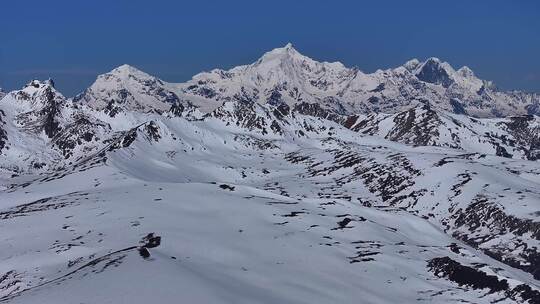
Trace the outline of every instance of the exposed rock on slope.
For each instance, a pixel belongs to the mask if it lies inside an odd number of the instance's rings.
[[[434,146],[447,147],[484,154],[492,154],[504,157],[537,160],[539,156],[540,126],[540,119],[536,116],[526,115],[495,119],[478,119],[467,116],[443,112],[427,104],[423,104],[405,111],[394,114],[379,114],[357,115],[349,117],[344,124],[347,128],[364,134],[373,135],[415,146]]]

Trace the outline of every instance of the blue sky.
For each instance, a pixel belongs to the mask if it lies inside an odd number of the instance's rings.
[[[149,73],[168,81],[185,81],[198,72],[218,67],[225,68],[253,62],[266,51],[290,42],[302,53],[317,60],[340,61],[349,66],[356,66],[366,72],[401,65],[408,59],[435,56],[447,61],[455,67],[468,65],[482,78],[494,81],[501,88],[540,91],[540,1],[464,0],[444,1],[360,1],[274,0],[270,1],[218,0],[193,1],[139,0],[98,0],[86,1],[60,0],[42,1],[27,0],[23,1],[4,1],[0,18],[0,88],[17,89],[33,78],[53,78],[60,90],[70,97],[92,83],[96,76],[124,63],[132,64]]]

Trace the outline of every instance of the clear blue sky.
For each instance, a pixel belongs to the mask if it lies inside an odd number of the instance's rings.
[[[70,0],[26,1],[3,1],[0,17],[0,86],[9,89],[19,88],[30,79],[52,77],[60,90],[69,96],[81,91],[93,82],[94,77],[124,63],[132,64],[167,81],[185,81],[198,72],[218,67],[225,68],[253,62],[267,50],[285,45],[289,40],[302,53],[317,60],[339,61],[367,72],[400,65],[410,58],[438,57],[456,66],[469,65],[481,78],[493,80],[504,89],[513,88],[540,92],[540,1],[496,0],[411,1],[399,0],[358,1],[276,0],[269,1],[217,0],[186,1],[146,0],[94,0],[88,1]]]

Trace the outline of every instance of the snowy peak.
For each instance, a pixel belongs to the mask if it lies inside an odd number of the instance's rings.
[[[276,48],[272,50],[265,53],[258,61],[259,62],[271,60],[278,58],[299,57],[303,58],[307,58],[299,53],[293,46],[291,43],[287,43],[284,47]]]
[[[276,64],[293,64],[297,66],[295,68],[302,70],[305,69],[309,72],[313,72],[312,68],[315,66],[319,68],[345,70],[349,70],[339,62],[320,62],[302,54],[295,49],[291,43],[289,43],[283,47],[274,49],[266,53],[255,63],[250,66],[265,64],[272,62]]]
[[[15,91],[8,93],[12,98],[11,103],[16,102],[17,112],[31,111],[40,111],[45,108],[56,107],[65,104],[66,100],[64,96],[54,88],[54,81],[51,79],[45,81],[33,80],[27,84],[20,90]]]
[[[55,137],[62,130],[65,123],[65,118],[70,111],[69,102],[54,87],[54,82],[50,79],[46,81],[33,80],[20,90],[10,92],[1,100],[0,107],[5,126],[0,126],[0,137],[4,137],[2,146],[7,150],[11,147],[16,147],[10,151],[20,159],[24,158],[30,163],[34,156],[32,153],[26,153],[27,147],[35,145],[31,140],[27,141],[28,138],[38,137],[40,142]],[[40,154],[49,154],[42,149],[38,149]]]
[[[456,98],[465,102],[475,104],[469,113],[481,116],[491,116],[496,112],[496,116],[501,116],[502,113],[509,111],[508,104],[513,102],[518,103],[523,102],[519,100],[508,100],[506,93],[498,92],[492,82],[479,79],[472,70],[468,66],[464,66],[456,70],[448,63],[441,60],[435,57],[431,57],[424,62],[416,65],[412,63],[408,63],[404,66],[420,80],[426,83],[442,86],[446,91],[444,97],[449,99],[450,104]],[[516,111],[511,114],[525,114],[524,105],[519,106],[515,104],[509,107],[515,109],[520,106],[521,111]],[[499,95],[497,99],[506,99],[500,102],[493,100],[494,95],[489,93],[495,93]],[[485,113],[489,107],[491,113]],[[485,112],[480,115],[480,112]]]
[[[435,57],[422,61],[414,58],[397,68],[366,74],[355,68],[349,68],[338,62],[320,62],[303,55],[290,44],[268,51],[252,64],[238,66],[228,70],[215,69],[209,72],[199,73],[186,83],[167,83],[132,66],[124,64],[98,77],[92,86],[74,98],[75,105],[84,105],[112,116],[124,111],[165,113],[174,105],[183,105],[175,108],[197,108],[202,113],[210,113],[225,103],[232,101],[276,105],[285,104],[292,108],[300,104],[317,104],[324,108],[336,109],[334,114],[383,113],[396,113],[407,109],[423,101],[429,100],[433,106],[448,111],[454,111],[457,104],[458,112],[480,117],[494,117],[538,113],[540,95],[517,92],[499,92],[490,82],[479,79],[471,69],[465,66],[455,70],[450,64]]]
[[[312,59],[301,54],[295,49],[291,43],[289,43],[283,47],[274,49],[270,51],[265,53],[261,58],[251,65],[252,67],[256,66],[267,65],[279,65],[287,63],[307,61],[312,62],[314,61]]]
[[[468,66],[464,66],[457,70],[458,75],[465,78],[476,78],[474,73]]]
[[[175,104],[197,109],[202,113],[210,113],[225,103],[232,101],[276,105],[285,104],[292,108],[300,103],[317,104],[324,108],[338,109],[335,114],[351,114],[375,112],[394,113],[405,110],[427,99],[435,106],[447,111],[454,111],[458,104],[459,112],[481,117],[495,117],[519,114],[536,113],[540,100],[536,94],[498,92],[492,83],[477,78],[472,70],[465,66],[456,71],[450,64],[435,57],[422,61],[414,58],[397,68],[366,74],[355,68],[349,68],[338,62],[319,62],[302,54],[290,43],[267,52],[251,64],[238,66],[228,70],[216,69],[198,74],[186,83],[167,83],[132,66],[124,64],[97,78],[94,84],[74,100],[111,116],[123,111],[152,112],[166,112]]]
[[[480,117],[488,117],[530,113],[536,108],[529,105],[537,103],[538,96],[522,94],[511,94],[497,91],[492,83],[478,79],[470,68],[463,67],[456,71],[450,64],[435,57],[422,61],[414,59],[395,69],[379,70],[371,74],[366,74],[355,68],[348,68],[338,62],[319,62],[301,54],[290,43],[283,47],[274,49],[266,53],[257,61],[249,65],[239,66],[226,71],[218,69],[194,76],[192,80],[178,86],[181,97],[191,101],[203,112],[211,112],[225,102],[231,101],[269,103],[273,105],[286,104],[292,107],[301,103],[307,103],[324,105],[331,104],[335,108],[350,114],[375,112],[392,113],[405,110],[424,100],[428,100],[435,106],[447,111],[453,111],[458,104],[461,112]]]
[[[75,102],[80,103],[96,110],[104,111],[111,116],[115,116],[118,112],[127,111],[133,111],[146,112],[155,111],[162,112],[170,109],[171,105],[178,102],[178,96],[170,91],[166,83],[155,77],[143,72],[132,66],[124,64],[105,74],[99,75],[94,83],[86,90],[74,98]]]
[[[217,69],[207,73],[200,73],[187,83],[179,85],[182,97],[192,101],[204,112],[210,112],[225,102],[232,101],[267,103],[275,105],[282,103],[292,106],[302,103],[332,104],[336,108],[349,114],[374,112],[393,113],[405,110],[424,100],[428,100],[435,106],[447,111],[453,111],[458,104],[461,112],[480,117],[503,116],[513,114],[534,113],[538,99],[536,95],[520,93],[515,94],[498,92],[492,83],[477,78],[472,70],[465,66],[456,71],[450,64],[435,57],[422,61],[414,59],[395,69],[379,70],[371,74],[366,74],[354,68],[348,68],[337,62],[332,63],[316,61],[300,53],[289,44],[285,46],[269,51],[253,64],[236,67],[227,71]]]
[[[327,97],[332,98],[347,87],[350,82],[360,73],[358,70],[346,68],[340,62],[319,62],[299,53],[290,43],[283,47],[274,49],[266,53],[257,61],[249,65],[238,66],[227,71],[217,69],[207,73],[201,73],[197,75],[190,81],[182,86],[182,91],[187,99],[192,100],[206,112],[211,112],[226,101],[257,102],[263,104],[268,103],[276,105],[285,104],[291,106],[305,101],[316,102],[324,101]]]
[[[419,60],[415,58],[412,59],[406,62],[403,66],[404,67],[410,72],[414,72],[418,67],[421,64]]]
[[[312,89],[320,89],[311,81],[314,79],[322,80],[329,82],[339,74],[353,74],[339,62],[330,63],[326,62],[319,62],[301,54],[290,43],[283,47],[274,49],[264,54],[261,58],[251,65],[232,68],[231,72],[244,74],[244,78],[248,78],[252,85],[271,87],[277,85],[285,83],[292,83],[298,86],[298,89],[304,88],[309,89],[311,85],[316,87]]]
[[[144,79],[149,79],[156,78],[140,70],[133,66],[127,64],[123,64],[115,68],[105,75],[114,75],[119,78],[126,80],[131,79],[129,78]]]
[[[126,86],[132,85],[136,83],[145,82],[161,82],[161,80],[142,71],[132,66],[127,64],[122,65],[117,67],[107,73],[99,75],[96,80],[96,83],[104,84],[114,82],[120,83],[121,85]]]
[[[34,79],[34,80],[31,81],[24,86],[23,89],[28,88],[37,88],[35,89],[45,88],[50,86],[50,87],[54,88],[54,81],[51,79],[46,80],[42,81]]]

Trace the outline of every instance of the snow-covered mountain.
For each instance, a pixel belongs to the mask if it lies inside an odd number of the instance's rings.
[[[338,63],[319,63],[300,54],[290,45],[268,52],[254,64],[200,74],[185,84],[167,83],[126,64],[98,77],[93,85],[75,98],[66,98],[54,88],[54,81],[34,81],[0,99],[0,221],[4,249],[0,251],[0,302],[11,303],[180,303],[358,303],[433,302],[496,303],[540,303],[540,161],[540,120],[532,114],[538,95],[498,92],[493,84],[480,80],[466,67],[456,70],[438,59],[412,60],[395,69],[366,74]]]
[[[338,62],[318,62],[299,53],[290,43],[284,47],[275,49],[265,54],[254,63],[225,70],[217,69],[196,75],[187,83],[168,83],[128,65],[123,65],[105,74],[99,76],[94,84],[84,92],[75,97],[75,101],[85,103],[96,109],[101,109],[112,115],[123,108],[145,111],[155,110],[160,111],[166,110],[175,102],[185,107],[193,105],[206,114],[228,101],[254,102],[275,105],[284,103],[290,106],[303,103],[316,104],[337,114],[378,113],[396,113],[426,101],[443,110],[459,114],[465,113],[477,117],[498,117],[512,115],[539,114],[540,94],[515,91],[500,92],[492,82],[479,79],[470,68],[465,66],[455,71],[451,65],[436,58],[430,58],[423,62],[414,59],[397,68],[377,71],[371,74],[365,73],[356,68],[348,68]]]
[[[3,123],[1,127],[3,136],[3,144],[0,150],[1,155],[0,166],[16,174],[23,172],[36,171],[46,171],[51,169],[55,166],[69,164],[86,156],[90,152],[99,150],[112,135],[112,130],[110,126],[101,120],[89,110],[79,109],[71,100],[67,99],[54,88],[54,83],[50,80],[44,82],[33,80],[21,90],[10,92],[0,101],[0,107]]]
[[[468,67],[462,67],[456,71],[447,63],[432,57],[423,62],[414,59],[397,68],[367,74],[355,68],[348,68],[340,63],[317,62],[301,54],[289,44],[284,47],[275,49],[265,54],[253,64],[233,68],[227,71],[218,69],[196,75],[193,79],[184,84],[178,84],[179,93],[208,111],[227,101],[247,101],[274,104],[285,103],[290,106],[301,102],[316,103],[341,114],[377,112],[392,113],[403,110],[427,100],[443,110],[483,117],[491,117],[522,114],[538,114],[540,95],[518,92],[500,92],[491,82],[478,79]]]
[[[379,136],[386,139],[416,146],[435,146],[448,147],[476,153],[497,155],[503,157],[536,160],[540,159],[540,118],[532,115],[511,116],[506,118],[484,119],[479,119],[464,115],[438,111],[429,104],[423,104],[395,114],[383,114],[355,115],[348,118],[344,125],[353,130],[366,134]]]
[[[118,112],[124,110],[145,112],[170,110],[171,104],[180,103],[178,96],[169,90],[167,83],[155,77],[149,75],[129,65],[122,65],[103,75],[99,75],[94,83],[82,93],[78,95],[74,98],[74,102],[82,104],[96,110],[101,110],[114,117]]]

